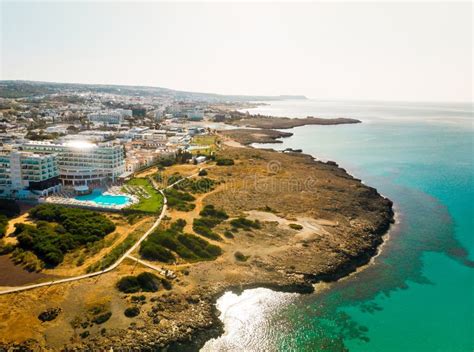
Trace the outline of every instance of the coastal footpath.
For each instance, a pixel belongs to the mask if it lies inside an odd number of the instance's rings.
[[[148,270],[146,266],[138,267],[133,259],[124,260],[116,269],[98,277],[0,297],[0,306],[4,312],[0,326],[1,336],[0,346],[7,348],[17,346],[27,349],[57,350],[66,348],[86,350],[131,348],[175,351],[198,350],[209,338],[219,336],[223,330],[214,301],[227,290],[239,292],[247,288],[264,287],[290,292],[312,293],[317,282],[331,282],[349,274],[368,262],[375,254],[393,220],[392,202],[347,173],[334,162],[323,163],[301,153],[282,153],[245,147],[233,147],[223,144],[217,155],[233,162],[217,163],[207,170],[207,178],[213,180],[214,187],[202,189],[195,196],[192,209],[170,209],[160,226],[170,228],[180,219],[185,221],[184,232],[201,236],[192,225],[211,206],[229,216],[211,230],[217,237],[205,239],[222,249],[222,254],[213,260],[196,261],[179,258],[173,263],[156,263],[177,274],[171,286],[156,292],[144,292],[138,295],[125,294],[117,290],[116,283],[124,276],[135,275]],[[85,318],[100,306],[110,312],[107,321],[93,324]],[[49,308],[60,312],[54,320],[47,322],[38,321],[38,315]],[[123,311],[134,304],[140,314],[134,317],[124,316]],[[183,166],[171,166],[167,172],[183,171]]]

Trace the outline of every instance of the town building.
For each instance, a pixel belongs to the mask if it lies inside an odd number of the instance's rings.
[[[124,119],[124,115],[119,111],[111,111],[109,112],[102,112],[92,113],[88,115],[88,118],[91,123],[98,124],[107,125],[105,126],[114,125],[120,125],[122,124]]]
[[[2,149],[0,152],[0,197],[5,198],[14,198],[19,199],[36,198],[49,195],[58,191],[61,189],[61,183],[59,179],[59,171],[56,154],[41,155],[35,153],[22,151],[14,149]]]
[[[204,112],[202,110],[195,108],[194,109],[190,109],[185,111],[184,113],[189,121],[199,121],[203,120],[204,116]]]
[[[109,182],[115,182],[118,178],[125,170],[125,155],[123,146],[119,143],[109,142],[95,144],[87,141],[71,141],[61,144],[57,144],[46,142],[39,142],[31,141],[23,144],[22,149],[42,154],[57,154],[59,173],[59,177],[63,185],[70,185],[74,186],[81,185],[100,185]]]

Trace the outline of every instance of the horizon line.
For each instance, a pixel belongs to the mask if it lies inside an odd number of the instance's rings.
[[[32,82],[36,83],[59,84],[88,85],[110,86],[123,87],[148,88],[155,88],[168,90],[177,92],[181,92],[195,94],[213,95],[224,96],[255,97],[267,97],[271,98],[278,97],[304,97],[305,100],[318,100],[322,102],[327,101],[344,101],[365,102],[412,103],[442,103],[453,104],[455,103],[474,104],[474,97],[470,100],[416,100],[394,99],[386,98],[382,99],[360,98],[346,98],[342,97],[334,98],[325,98],[309,97],[303,94],[279,94],[275,95],[269,94],[234,94],[197,91],[182,89],[172,88],[156,85],[132,84],[110,83],[91,83],[64,81],[49,81],[25,79],[0,79],[0,82]],[[291,100],[289,99],[281,99],[284,100]]]

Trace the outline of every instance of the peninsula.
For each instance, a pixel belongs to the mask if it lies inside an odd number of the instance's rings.
[[[216,135],[217,156],[200,170],[196,165],[171,165],[161,174],[157,168],[150,168],[139,177],[165,178],[191,176],[184,184],[174,186],[168,197],[169,210],[160,225],[139,250],[113,270],[98,277],[0,296],[2,313],[0,346],[4,348],[17,347],[52,350],[67,348],[91,349],[132,348],[177,351],[184,349],[197,350],[210,338],[222,334],[222,326],[214,305],[216,298],[226,291],[262,287],[291,292],[311,293],[314,283],[337,280],[367,263],[376,252],[393,219],[392,203],[372,188],[363,184],[332,162],[324,163],[304,154],[288,154],[245,147],[235,148],[225,144]],[[192,253],[182,247],[186,239],[196,238]],[[140,223],[147,228],[152,221],[146,218]],[[156,269],[165,273],[161,283],[154,279],[162,275]],[[136,257],[147,266],[137,266]],[[68,271],[55,270],[50,273],[63,274]],[[139,278],[138,287],[133,282],[135,276]]]

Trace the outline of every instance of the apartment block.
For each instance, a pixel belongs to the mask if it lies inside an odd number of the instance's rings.
[[[12,149],[8,150],[4,149],[0,151],[0,197],[13,198],[35,198],[48,195],[59,191],[61,187],[61,183],[59,179],[59,171],[56,154],[42,155],[34,153]]]
[[[123,146],[119,143],[109,142],[96,144],[84,141],[70,141],[63,144],[56,144],[45,142],[37,142],[31,141],[23,145],[21,149],[42,154],[57,154],[60,181],[65,185],[98,185],[110,182],[114,182],[125,170],[125,155]]]

